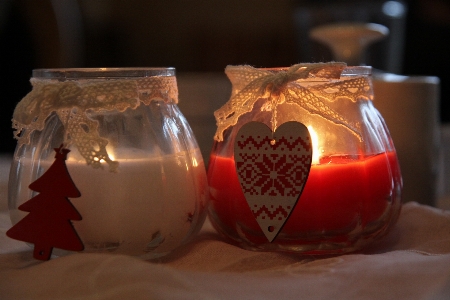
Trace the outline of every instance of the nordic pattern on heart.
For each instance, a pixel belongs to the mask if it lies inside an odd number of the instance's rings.
[[[270,209],[263,205],[259,207],[257,205],[253,205],[255,206],[252,210],[253,213],[255,217],[260,218],[264,220],[267,217],[271,220],[275,219],[278,215],[278,220],[282,220],[287,218],[289,214],[287,210],[291,210],[291,206],[287,206],[285,210],[280,204],[275,210],[272,204],[270,208]]]
[[[237,142],[237,146],[241,151],[237,153],[236,162],[237,172],[242,180],[241,184],[244,194],[252,196],[285,197],[294,197],[300,194],[310,169],[305,166],[309,166],[311,157],[308,155],[311,145],[310,141],[298,136],[294,139],[282,136],[277,140],[275,144],[271,144],[272,139],[267,136],[261,137],[246,136],[248,137],[241,136]],[[276,204],[272,205],[258,204],[252,203],[251,208],[253,213],[256,218],[267,219],[286,219],[292,207],[290,205]]]

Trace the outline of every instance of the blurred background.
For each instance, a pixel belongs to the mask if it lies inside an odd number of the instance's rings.
[[[180,87],[180,108],[183,100],[183,93],[189,93],[189,81],[183,81],[187,74],[191,74],[190,79],[195,80],[195,74],[211,73],[211,79],[224,77],[223,70],[227,64],[248,64],[257,67],[271,67],[288,66],[301,62],[316,62],[333,60],[330,50],[308,38],[311,28],[330,22],[345,21],[372,22],[382,24],[389,28],[390,34],[387,38],[373,44],[367,51],[366,63],[380,70],[405,75],[431,75],[439,77],[441,82],[440,122],[445,123],[450,122],[449,64],[450,0],[359,1],[291,0],[192,0],[188,1],[170,0],[0,0],[0,152],[12,152],[16,144],[12,137],[11,119],[15,104],[32,89],[29,82],[32,68],[90,67],[176,66]],[[184,109],[193,111],[197,109],[184,102]],[[209,90],[210,97],[214,97],[214,90]]]

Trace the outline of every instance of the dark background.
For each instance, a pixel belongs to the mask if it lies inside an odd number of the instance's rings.
[[[12,139],[11,118],[16,103],[31,90],[29,79],[34,68],[90,67],[174,66],[179,72],[222,72],[227,64],[248,64],[258,67],[270,67],[287,66],[301,62],[327,61],[332,59],[329,50],[308,39],[308,32],[313,26],[339,19],[381,23],[389,27],[393,34],[387,39],[373,45],[368,52],[366,63],[378,69],[406,75],[427,75],[438,76],[441,80],[441,99],[440,112],[441,122],[450,122],[449,62],[450,4],[448,0],[428,0],[400,1],[406,9],[404,13],[396,17],[384,15],[380,9],[387,1],[355,1],[247,0],[211,0],[207,1],[151,0],[0,0],[0,152],[13,152],[16,142]],[[384,48],[397,43],[397,49],[388,53]],[[387,57],[391,57],[391,63],[386,62]]]

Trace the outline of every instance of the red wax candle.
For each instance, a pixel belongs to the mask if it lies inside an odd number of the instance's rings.
[[[297,244],[344,243],[350,244],[361,236],[368,237],[380,234],[390,222],[386,222],[386,218],[397,218],[389,213],[389,207],[397,196],[395,181],[400,182],[400,173],[395,152],[388,152],[364,158],[357,158],[342,156],[325,157],[320,160],[320,164],[312,165],[305,187],[292,213],[277,237],[272,243],[274,248]],[[242,244],[242,240],[251,245],[241,245],[248,248],[258,248],[258,244],[269,244],[258,225],[247,203],[240,186],[233,159],[219,156],[212,154],[208,172],[211,195],[210,218],[216,229],[237,242]]]

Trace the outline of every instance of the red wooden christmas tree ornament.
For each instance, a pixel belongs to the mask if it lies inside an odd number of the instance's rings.
[[[48,170],[39,178],[28,186],[30,189],[40,193],[18,207],[18,209],[30,213],[5,233],[11,238],[35,244],[33,257],[40,260],[48,260],[54,247],[67,250],[76,251],[80,251],[84,249],[83,244],[72,224],[70,220],[81,220],[82,217],[67,197],[74,198],[82,196],[70,176],[65,161],[70,150],[61,147],[53,149],[56,151],[55,160]]]

